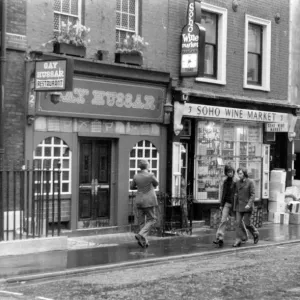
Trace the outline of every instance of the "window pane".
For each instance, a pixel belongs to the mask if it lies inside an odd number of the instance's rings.
[[[135,0],[129,0],[129,13],[134,14],[135,14]]]
[[[67,183],[63,183],[62,186],[62,192],[68,192],[69,190],[69,184]]]
[[[247,80],[253,82],[259,82],[260,64],[260,57],[256,54],[252,54],[248,53],[248,65],[247,76]]]
[[[69,180],[69,171],[66,171],[62,172],[62,174],[63,175],[62,178],[64,180]]]
[[[130,168],[135,168],[136,167],[135,164],[136,161],[134,160],[130,160]]]
[[[135,149],[132,149],[130,153],[130,157],[135,157]]]
[[[78,15],[78,0],[71,0],[71,14],[76,15]]]
[[[51,147],[45,147],[44,151],[45,149],[45,154],[43,154],[47,157],[50,157],[51,155]]]
[[[122,0],[122,11],[124,12],[128,12],[128,0]]]
[[[54,147],[54,155],[55,157],[59,157],[60,155],[60,148],[58,147]]]
[[[42,148],[41,147],[37,147],[35,151],[35,156],[41,156],[42,154]]]
[[[69,159],[63,159],[63,165],[62,166],[64,169],[69,168]]]
[[[256,25],[252,24],[249,24],[248,33],[248,52],[251,52],[260,54],[261,52],[261,46],[262,30],[261,26]]]
[[[212,44],[216,44],[217,40],[217,20],[218,18],[216,14],[214,14],[206,12],[202,12],[201,23],[202,26],[205,27],[206,31],[205,38],[205,42],[208,43]]]
[[[140,149],[138,151],[138,157],[143,157],[143,151],[144,150]]]
[[[204,69],[204,73],[208,75],[212,75],[213,76],[215,74],[214,69],[214,46],[210,45],[205,45],[205,56]]]
[[[70,4],[69,0],[63,0],[62,3],[62,12],[67,13],[71,12],[70,11]]]

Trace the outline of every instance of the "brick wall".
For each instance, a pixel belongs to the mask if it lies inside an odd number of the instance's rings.
[[[143,67],[166,71],[167,66],[166,61],[168,1],[152,0],[142,0],[142,15],[140,21],[141,34],[149,44],[149,48],[145,51]],[[83,23],[91,29],[89,36],[91,41],[87,48],[87,53],[86,58],[96,59],[95,53],[99,50],[109,51],[106,57],[106,61],[112,63],[114,62],[115,47],[116,1],[112,1],[100,0],[96,1],[90,0],[85,0]],[[53,5],[51,0],[33,0],[27,3],[27,28],[28,46],[29,50],[39,50],[52,52],[52,46],[50,43],[45,47],[41,46],[52,38],[53,26]]]
[[[25,79],[24,75],[25,71],[25,67],[24,63],[25,53],[21,45],[17,42],[12,44],[8,43],[8,48],[6,54],[6,65],[5,88],[4,111],[4,138],[5,158],[5,162],[9,161],[14,162],[19,161],[23,161],[24,153],[24,134],[25,112],[24,83]],[[26,36],[26,0],[12,0],[7,2],[7,33]]]
[[[215,5],[220,7],[227,8],[228,14],[227,49],[227,74],[226,78],[227,84],[223,86],[213,84],[197,83],[192,79],[183,79],[182,86],[199,90],[203,92],[252,98],[287,100],[288,72],[288,64],[289,36],[288,31],[289,9],[286,1],[274,0],[264,0],[238,1],[239,4],[237,12],[232,11],[232,1],[216,0],[207,0],[203,2]],[[271,48],[271,92],[266,92],[243,89],[244,49],[245,14],[249,14],[264,19],[271,20]],[[180,56],[180,36],[182,27],[186,24],[187,1],[174,0],[169,2],[170,6],[169,15],[168,52],[168,67],[171,72],[171,77],[178,77]],[[274,15],[279,12],[281,16],[280,24],[276,24],[274,20]]]

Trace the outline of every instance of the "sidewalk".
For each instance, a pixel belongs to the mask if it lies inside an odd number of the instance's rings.
[[[192,236],[186,235],[167,237],[157,237],[153,236],[149,238],[150,245],[148,249],[142,249],[137,244],[133,233],[121,233],[68,238],[68,251],[57,251],[0,258],[0,278],[6,278],[6,282],[24,281],[33,279],[66,275],[112,268],[119,268],[126,266],[132,266],[141,264],[154,263],[159,261],[182,258],[188,256],[209,255],[237,251],[244,251],[245,249],[262,248],[276,244],[295,243],[300,243],[300,226],[296,225],[264,224],[260,230],[260,240],[258,245],[254,245],[252,239],[238,248],[231,248],[234,241],[234,231],[227,232],[223,249],[216,248],[212,242],[215,238],[215,230],[204,227],[194,230]]]

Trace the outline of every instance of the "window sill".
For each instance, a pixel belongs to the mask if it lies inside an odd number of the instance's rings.
[[[195,81],[199,82],[208,83],[222,85],[226,85],[226,80],[221,80],[209,78],[199,77],[197,77],[196,79],[195,77]]]
[[[262,86],[250,85],[247,84],[242,87],[245,89],[247,89],[258,90],[270,92],[270,88],[264,87],[266,86]]]

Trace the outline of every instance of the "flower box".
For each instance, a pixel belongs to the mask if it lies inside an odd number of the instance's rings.
[[[73,44],[59,43],[54,43],[53,52],[57,54],[63,54],[73,56],[81,57],[85,57],[86,53],[86,48],[83,46],[77,46]]]
[[[118,63],[122,63],[126,64],[133,65],[141,66],[143,63],[143,58],[141,54],[139,53],[123,53],[119,52],[121,53],[115,53],[115,62]]]

